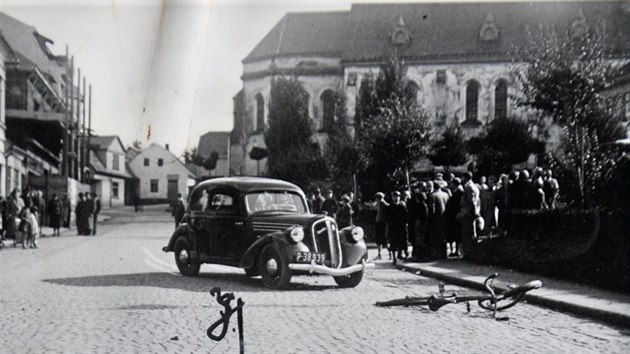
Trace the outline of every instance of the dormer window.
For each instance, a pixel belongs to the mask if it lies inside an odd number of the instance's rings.
[[[411,33],[407,28],[402,15],[398,18],[398,22],[391,36],[391,40],[394,45],[405,45],[411,42]]]
[[[573,39],[578,39],[583,37],[589,32],[589,27],[586,21],[584,14],[580,8],[578,15],[578,18],[573,21],[569,29],[569,37]]]
[[[494,20],[492,14],[488,14],[480,30],[479,35],[480,40],[485,41],[496,41],[499,37],[499,31],[497,27],[494,23]]]

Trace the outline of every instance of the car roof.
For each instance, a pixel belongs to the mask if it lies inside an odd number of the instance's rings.
[[[277,179],[257,177],[224,177],[220,178],[216,178],[204,181],[198,184],[194,189],[211,187],[228,186],[245,193],[256,190],[273,189],[279,189],[295,191],[303,193],[299,187],[291,183]]]

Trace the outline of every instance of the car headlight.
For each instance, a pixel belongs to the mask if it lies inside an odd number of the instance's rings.
[[[364,230],[360,227],[356,227],[352,229],[351,234],[352,239],[356,242],[357,242],[363,239],[364,237]]]
[[[291,240],[296,243],[300,242],[303,240],[304,236],[304,229],[301,227],[295,227],[291,230],[290,234]]]

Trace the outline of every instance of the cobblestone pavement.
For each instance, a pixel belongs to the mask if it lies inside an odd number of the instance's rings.
[[[0,353],[238,353],[236,316],[232,316],[228,333],[221,342],[213,342],[206,335],[207,328],[219,318],[221,308],[208,292],[215,285],[243,299],[245,349],[247,353],[560,353],[630,353],[630,330],[611,326],[522,303],[506,312],[511,320],[504,322],[494,321],[489,313],[474,306],[468,314],[464,305],[447,306],[435,313],[421,307],[401,308],[379,308],[372,305],[377,301],[412,295],[425,295],[437,290],[437,281],[394,269],[389,262],[377,263],[356,289],[338,289],[331,277],[294,277],[291,290],[271,291],[263,287],[260,278],[248,278],[241,269],[204,264],[198,278],[185,278],[177,273],[172,254],[161,252],[173,227],[169,215],[162,212],[144,212],[140,219],[128,214],[124,219],[115,217],[99,227],[100,235],[93,237],[70,236],[41,239],[38,250],[2,249],[0,256]]]

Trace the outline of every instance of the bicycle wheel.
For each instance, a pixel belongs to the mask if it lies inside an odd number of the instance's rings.
[[[503,293],[497,296],[497,305],[496,310],[500,311],[511,308],[523,299],[525,295],[528,291],[540,288],[542,285],[542,281],[535,280],[521,285],[513,289],[510,289]],[[478,300],[478,305],[483,308],[490,311],[494,310],[492,299]],[[504,303],[501,305],[499,304]]]
[[[408,297],[404,298],[396,299],[386,301],[376,302],[375,305],[380,307],[403,306],[417,306],[428,305],[429,297]]]

